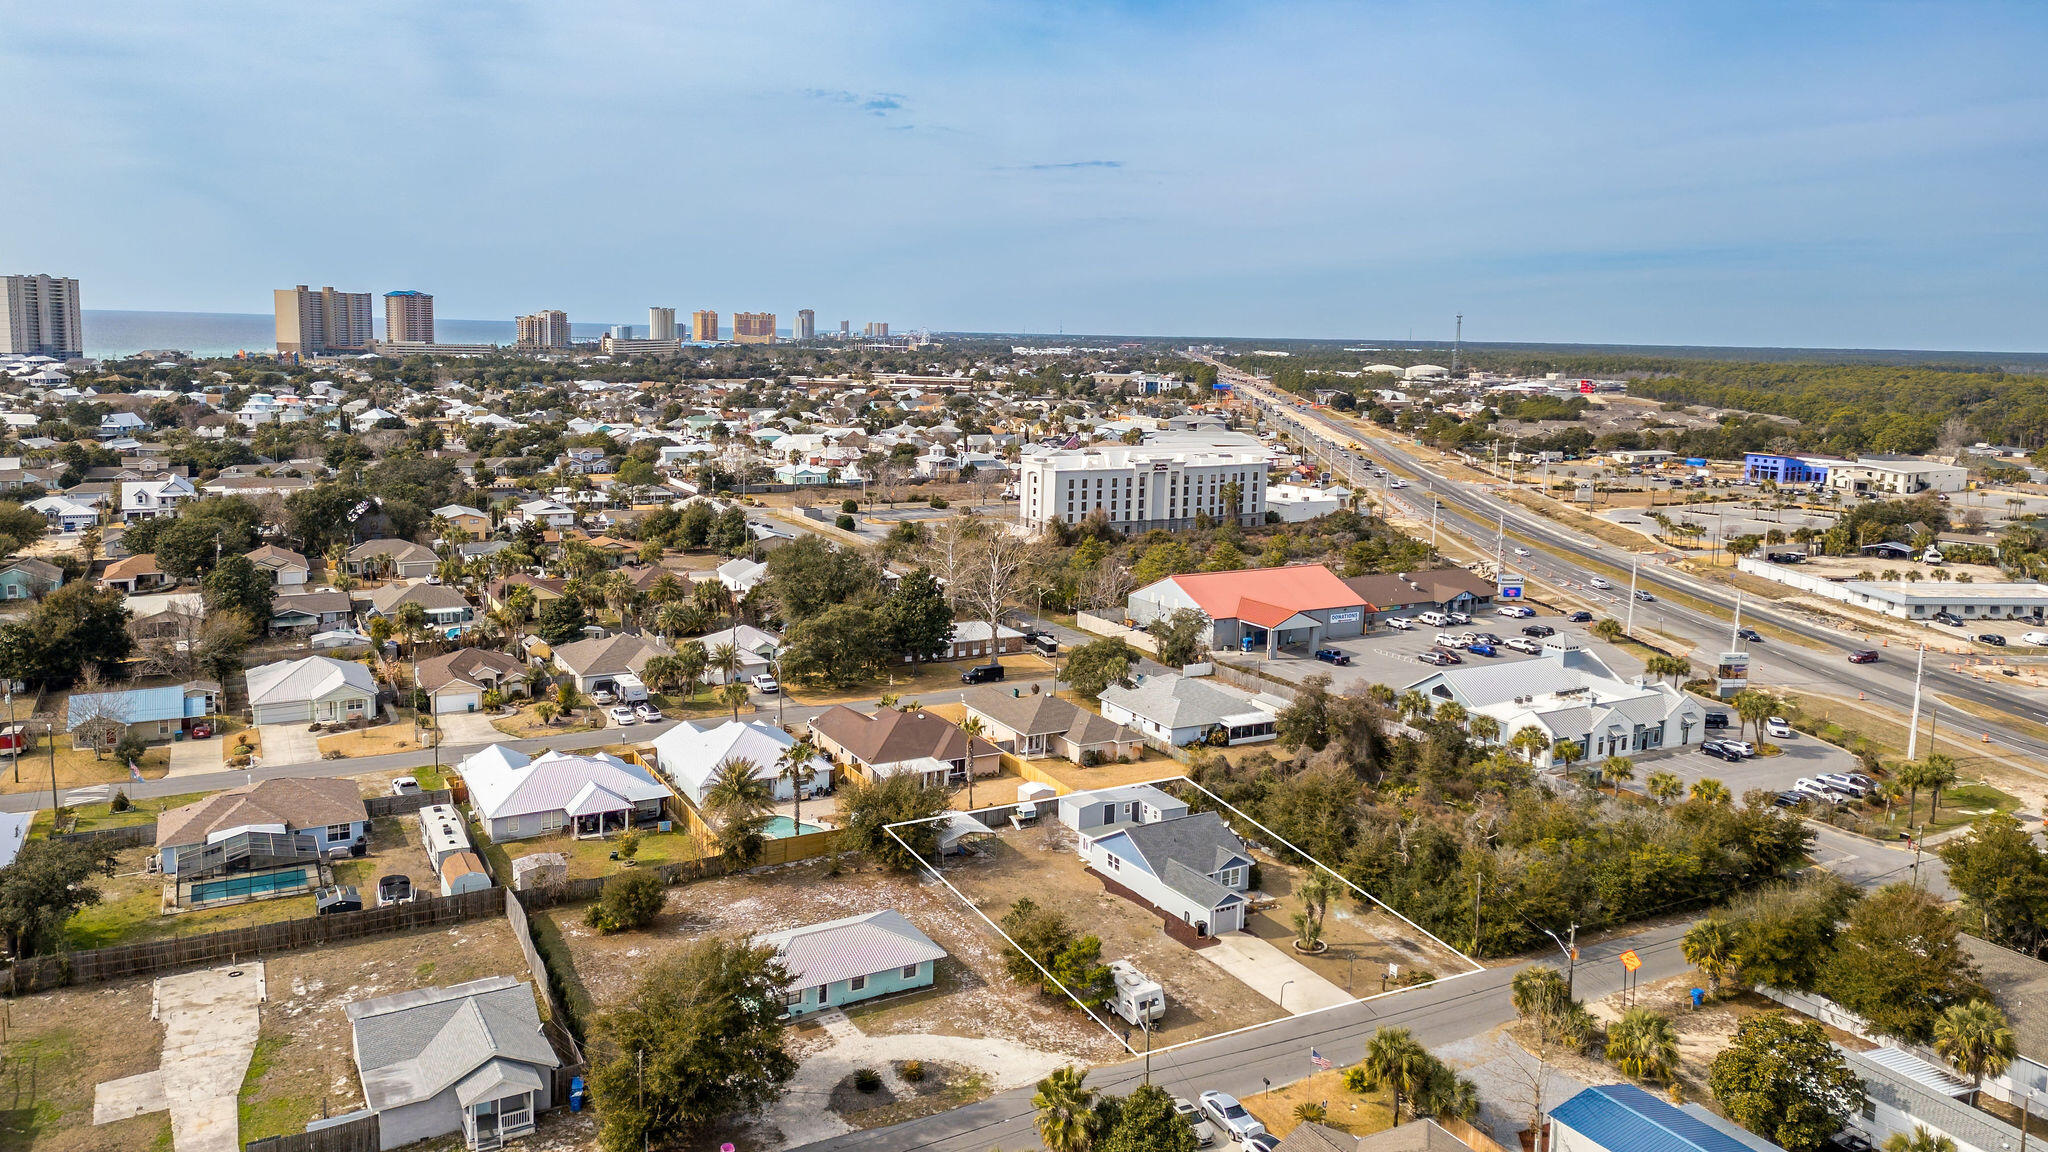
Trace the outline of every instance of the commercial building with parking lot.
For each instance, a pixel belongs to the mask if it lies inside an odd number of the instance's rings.
[[[1547,642],[1540,658],[1510,663],[1457,666],[1440,670],[1406,686],[1437,703],[1456,702],[1472,713],[1497,720],[1501,744],[1525,727],[1535,727],[1555,745],[1566,740],[1579,744],[1582,759],[1597,761],[1610,757],[1699,744],[1705,737],[1703,704],[1665,683],[1644,677],[1623,678],[1574,641],[1555,639]],[[1533,759],[1538,767],[1550,766],[1555,754],[1548,749]]]
[[[1211,620],[1209,643],[1212,648],[1249,652],[1263,650],[1270,657],[1285,647],[1317,648],[1327,641],[1361,636],[1371,605],[1324,565],[1292,565],[1283,567],[1212,573],[1188,573],[1165,578],[1129,594],[1126,613],[1134,625],[1141,628],[1182,608],[1198,609]]]
[[[1469,613],[1491,602],[1495,596],[1495,584],[1476,573],[1461,568],[1447,567],[1417,572],[1360,576],[1345,579],[1344,583],[1369,604],[1371,620],[1376,622],[1392,616],[1404,616],[1423,611],[1460,611]]]

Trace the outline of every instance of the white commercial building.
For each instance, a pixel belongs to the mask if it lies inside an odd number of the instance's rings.
[[[1828,466],[1824,483],[1828,488],[1858,494],[1912,495],[1923,492],[1961,492],[1967,485],[1968,471],[1966,467],[1909,457],[1865,456],[1852,463],[1833,463]]]
[[[1946,613],[1966,619],[2019,619],[2040,622],[2048,615],[2048,585],[2037,583],[1883,582],[1852,580],[1839,583],[1848,604],[1903,618],[1919,620]]]
[[[1705,738],[1703,709],[1698,701],[1657,679],[1622,679],[1591,653],[1570,642],[1552,640],[1538,659],[1504,663],[1473,664],[1438,671],[1405,687],[1437,703],[1456,702],[1471,713],[1494,718],[1503,744],[1524,727],[1535,727],[1554,744],[1569,740],[1580,746],[1580,760],[1598,762],[1611,755],[1628,756],[1653,750],[1697,745]],[[1552,765],[1552,750],[1534,756],[1536,767]]]
[[[1272,450],[1251,439],[1227,433],[1206,435],[1167,433],[1144,445],[1097,445],[1084,448],[1026,452],[1019,466],[1020,519],[1034,529],[1056,521],[1077,524],[1099,509],[1120,532],[1193,528],[1200,516],[1217,522],[1232,514],[1247,527],[1265,521],[1267,473],[1275,458]],[[1231,509],[1225,500],[1228,485],[1236,485],[1236,507]]]

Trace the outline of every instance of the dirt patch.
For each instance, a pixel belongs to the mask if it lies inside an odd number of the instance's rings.
[[[1304,868],[1279,862],[1266,853],[1256,853],[1260,863],[1259,895],[1272,899],[1260,901],[1247,921],[1247,929],[1353,996],[1371,996],[1386,989],[1390,965],[1398,965],[1398,977],[1413,980],[1421,973],[1443,978],[1469,970],[1470,963],[1431,942],[1395,916],[1344,889],[1345,896],[1331,902],[1323,924],[1324,951],[1309,955],[1292,947],[1297,935],[1291,917],[1303,907],[1296,890],[1307,874]]]
[[[771,932],[883,909],[896,909],[949,953],[935,967],[934,988],[848,1007],[847,1015],[870,1036],[922,1034],[1000,1038],[1092,1062],[1112,1058],[1123,1049],[1085,1016],[1011,980],[1003,970],[998,939],[938,883],[866,867],[856,870],[824,861],[806,862],[672,888],[664,912],[648,931],[605,937],[584,924],[582,905],[553,909],[534,917],[544,945],[562,949],[570,961],[571,996],[599,1011],[631,995],[641,970],[657,956],[699,937]],[[800,1046],[807,1031],[799,1029],[795,1039]]]
[[[1341,1068],[1319,1073],[1280,1088],[1252,1095],[1240,1101],[1275,1136],[1284,1138],[1302,1123],[1294,1117],[1296,1108],[1304,1104],[1322,1104],[1327,1111],[1325,1124],[1354,1136],[1362,1137],[1392,1127],[1391,1093],[1385,1090],[1357,1093],[1343,1088],[1343,1077],[1347,1069]]]
[[[509,925],[501,919],[475,921],[446,930],[424,931],[279,955],[267,960],[268,1003],[264,1007],[257,1055],[244,1085],[242,1097],[243,1141],[301,1131],[309,1120],[351,1111],[363,1104],[352,1052],[353,1033],[345,1012],[350,1002],[414,989],[450,985],[491,976],[527,977],[527,969]]]
[[[985,1098],[990,1093],[986,1078],[968,1067],[939,1061],[921,1061],[922,1079],[912,1080],[904,1074],[909,1061],[894,1061],[873,1092],[863,1092],[856,1086],[854,1074],[846,1077],[834,1086],[827,1106],[856,1128],[862,1129],[883,1127],[932,1114]]]
[[[1166,990],[1168,1006],[1164,1020],[1152,1030],[1156,1048],[1280,1018],[1283,1013],[1259,994],[1165,934],[1159,915],[1106,890],[1075,853],[1073,833],[1054,822],[1025,832],[980,838],[973,853],[946,864],[946,877],[991,920],[999,921],[1017,899],[1030,898],[1041,907],[1060,913],[1074,929],[1100,936],[1103,960],[1128,959]],[[984,926],[982,930],[999,951],[1002,942]]]
[[[169,1113],[159,1112],[99,1127],[92,1126],[96,1084],[158,1069],[163,1030],[150,1016],[153,981],[140,979],[21,998],[8,1002],[5,1052],[0,1071],[0,1150],[47,1152],[115,1152],[119,1150],[169,1148]]]

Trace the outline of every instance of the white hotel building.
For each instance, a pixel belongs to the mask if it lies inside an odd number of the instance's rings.
[[[1265,522],[1267,474],[1276,457],[1273,451],[1251,439],[1228,434],[1191,437],[1167,432],[1151,443],[1139,445],[1108,444],[1025,453],[1019,465],[1020,520],[1035,530],[1053,522],[1079,523],[1100,508],[1119,532],[1192,529],[1201,515],[1218,522],[1226,516],[1225,487],[1234,482],[1238,487],[1237,518],[1246,527]]]

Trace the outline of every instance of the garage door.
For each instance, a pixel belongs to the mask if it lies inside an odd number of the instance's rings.
[[[468,712],[476,711],[480,706],[480,694],[474,691],[438,694],[435,698],[435,710],[436,714]]]
[[[1234,903],[1216,909],[1211,929],[1212,936],[1241,930],[1243,926],[1244,904]]]

